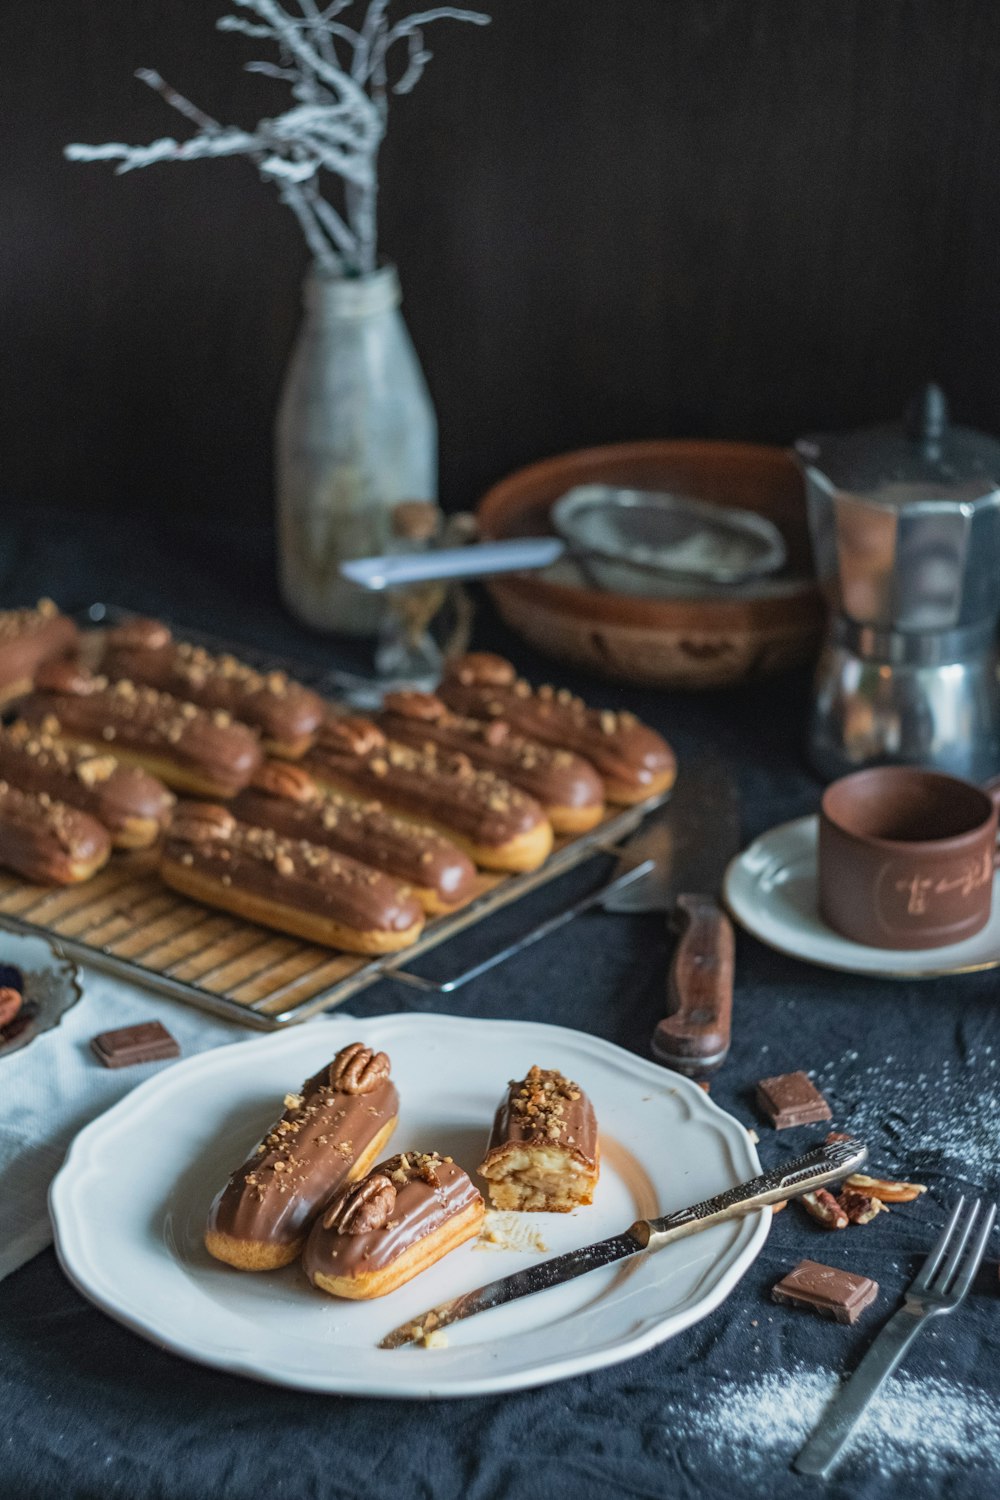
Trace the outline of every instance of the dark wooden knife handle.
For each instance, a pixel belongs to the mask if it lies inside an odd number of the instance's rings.
[[[672,926],[681,933],[672,960],[668,983],[668,1014],[657,1026],[652,1037],[652,1051],[657,1060],[674,1070],[695,1078],[715,1071],[724,1062],[730,1047],[734,962],[734,937],[732,924],[717,902],[708,896],[686,894],[677,899]]]

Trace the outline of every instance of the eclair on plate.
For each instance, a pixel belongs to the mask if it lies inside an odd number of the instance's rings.
[[[501,1210],[568,1212],[591,1202],[599,1174],[600,1154],[597,1124],[592,1104],[578,1084],[566,1079],[561,1072],[533,1066],[522,1080],[512,1080],[498,1108],[486,1152],[478,1173],[487,1180],[490,1199],[494,1207]]]
[[[285,1111],[226,1184],[211,1204],[204,1240],[211,1255],[241,1270],[270,1270],[289,1264],[299,1255],[315,1216],[341,1187],[365,1174],[389,1140],[397,1122],[399,1098],[391,1079],[389,1057],[358,1042],[341,1049],[331,1062],[304,1083],[298,1094],[285,1095]]]
[[[303,1252],[303,1268],[314,1285],[331,1295],[353,1299],[381,1297],[401,1286],[479,1232],[485,1213],[483,1199],[465,1172],[449,1158],[433,1153],[410,1152],[398,1155],[376,1166],[364,1179],[340,1191],[315,1223]]]

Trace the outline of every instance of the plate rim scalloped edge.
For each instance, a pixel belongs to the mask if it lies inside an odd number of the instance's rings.
[[[184,1077],[210,1070],[233,1047],[280,1051],[294,1047],[319,1028],[364,1022],[366,1026],[403,1023],[412,1026],[442,1021],[463,1027],[484,1025],[568,1035],[596,1053],[609,1052],[642,1075],[662,1081],[667,1070],[656,1063],[594,1034],[550,1023],[492,1017],[468,1017],[439,1012],[395,1012],[361,1019],[338,1010],[334,1016],[318,1018],[284,1032],[242,1040],[190,1056],[144,1081],[80,1130],[69,1146],[63,1163],[49,1187],[48,1205],[56,1254],[62,1271],[74,1287],[105,1314],[158,1347],[200,1365],[264,1383],[311,1392],[388,1399],[454,1399],[528,1389],[605,1368],[643,1354],[709,1315],[727,1298],[760,1253],[767,1238],[772,1216],[767,1208],[743,1221],[754,1226],[744,1242],[724,1252],[730,1258],[711,1288],[702,1297],[697,1295],[635,1336],[526,1369],[464,1382],[461,1390],[435,1380],[430,1366],[426,1382],[375,1384],[366,1379],[353,1381],[339,1370],[330,1379],[315,1379],[298,1371],[272,1371],[220,1351],[199,1350],[156,1319],[114,1303],[97,1280],[78,1244],[74,1245],[69,1207],[75,1176],[82,1175],[89,1154],[100,1141],[104,1130],[134,1106],[134,1100],[168,1090],[183,1069]],[[762,1170],[749,1130],[684,1075],[669,1073],[669,1081],[687,1098],[695,1114],[700,1110],[731,1146],[743,1151],[752,1174]]]

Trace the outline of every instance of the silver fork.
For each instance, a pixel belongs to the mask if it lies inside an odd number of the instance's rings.
[[[819,1426],[794,1460],[793,1467],[798,1472],[825,1478],[829,1475],[871,1399],[898,1365],[918,1333],[931,1318],[953,1311],[965,1297],[983,1257],[996,1213],[996,1204],[990,1204],[976,1228],[981,1202],[976,1198],[964,1214],[965,1196],[959,1198],[938,1240],[905,1295],[905,1304],[884,1326],[858,1366],[822,1418]],[[963,1263],[963,1257],[975,1227],[976,1233]]]

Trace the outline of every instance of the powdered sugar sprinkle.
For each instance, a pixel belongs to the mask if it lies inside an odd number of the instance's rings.
[[[918,1074],[895,1074],[891,1054],[878,1064],[858,1067],[858,1052],[848,1051],[816,1072],[815,1082],[833,1107],[837,1128],[849,1129],[868,1143],[876,1166],[944,1172],[953,1186],[971,1184],[983,1186],[996,1182],[1000,1174],[1000,1062],[989,1045],[957,1065],[947,1060]]]
[[[1000,1471],[1000,1402],[977,1389],[936,1377],[916,1378],[901,1374],[893,1377],[871,1404],[842,1459],[842,1474],[942,1475],[955,1466]],[[674,1440],[707,1443],[713,1458],[731,1470],[735,1457],[743,1474],[786,1467],[819,1422],[839,1384],[831,1374],[796,1366],[790,1372],[772,1373],[747,1383],[724,1379],[699,1395],[697,1410],[679,1405],[668,1408],[667,1425]]]

